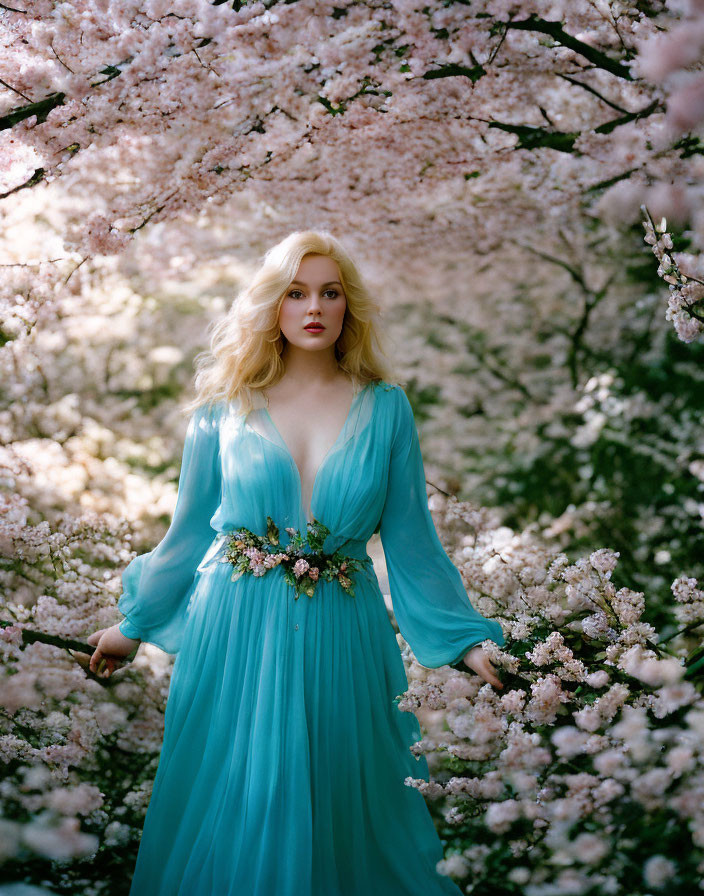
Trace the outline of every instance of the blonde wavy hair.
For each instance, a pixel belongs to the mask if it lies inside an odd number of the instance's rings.
[[[379,380],[395,381],[391,366],[387,364],[380,323],[381,307],[370,294],[354,261],[338,239],[330,231],[295,231],[265,252],[260,266],[250,283],[239,292],[226,315],[209,326],[210,348],[196,355],[195,398],[182,409],[188,415],[201,405],[238,401],[243,415],[253,409],[253,391],[265,389],[278,381],[285,374],[281,353],[287,341],[278,324],[280,306],[304,256],[311,254],[328,256],[337,262],[346,299],[342,330],[335,344],[335,355],[340,368],[360,385]]]

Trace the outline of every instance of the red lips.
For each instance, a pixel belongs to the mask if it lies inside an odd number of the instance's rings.
[[[312,323],[305,326],[304,329],[312,331],[320,331],[326,329],[323,325],[316,323]]]

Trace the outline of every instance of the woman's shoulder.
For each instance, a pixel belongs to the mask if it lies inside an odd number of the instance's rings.
[[[380,400],[379,405],[385,418],[390,421],[395,429],[404,428],[414,422],[414,414],[411,403],[404,388],[400,383],[383,380],[375,381],[375,391]]]
[[[404,391],[401,385],[394,382],[383,380],[374,380],[373,383],[374,387],[377,391],[393,393],[397,397],[399,392],[404,393]]]
[[[382,380],[378,380],[375,384],[377,391],[387,396],[390,403],[403,406],[411,406],[404,387],[400,383]]]
[[[191,415],[191,420],[192,424],[203,430],[213,430],[218,427],[227,403],[222,399],[201,402],[193,411]]]

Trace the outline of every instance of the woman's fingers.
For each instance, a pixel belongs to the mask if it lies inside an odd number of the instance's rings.
[[[469,667],[486,681],[491,684],[496,688],[503,689],[503,684],[495,673],[490,661],[483,653],[474,659],[473,665]]]
[[[491,665],[491,664],[487,657],[485,660],[484,669],[485,674],[482,675],[483,678],[495,687],[499,689],[503,689],[503,684],[495,673],[495,671]]]
[[[103,654],[100,648],[96,647],[96,649],[93,653],[90,660],[89,667],[93,674],[103,677],[108,677],[114,671],[115,665],[114,659]]]
[[[98,670],[100,666],[104,663],[104,659],[102,653],[100,649],[96,647],[91,657],[89,665],[90,670],[95,674],[99,674]]]

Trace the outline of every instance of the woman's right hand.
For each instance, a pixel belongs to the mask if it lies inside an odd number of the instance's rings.
[[[492,665],[481,644],[478,644],[471,648],[463,658],[464,664],[474,671],[482,678],[489,683],[496,689],[503,689],[504,685],[496,674],[497,670]]]
[[[107,678],[118,668],[125,664],[120,661],[133,652],[137,646],[141,643],[139,639],[128,638],[120,631],[118,623],[109,628],[95,631],[86,639],[87,643],[97,646],[90,659],[89,668],[95,674]]]

